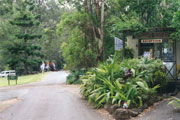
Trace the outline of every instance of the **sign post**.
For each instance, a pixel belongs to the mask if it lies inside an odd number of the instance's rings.
[[[114,40],[115,44],[115,49],[116,51],[122,49],[123,47],[123,40],[122,40],[118,38],[116,36]]]
[[[8,81],[8,85],[10,85],[10,80],[15,80],[16,82],[16,86],[17,84],[18,76],[16,75],[8,75],[7,77]]]
[[[120,39],[116,37],[115,36],[114,41],[115,46],[113,47],[115,47],[115,51],[116,51],[120,50],[124,48],[124,44],[123,40]],[[122,53],[123,61],[124,59],[124,51],[123,49]]]

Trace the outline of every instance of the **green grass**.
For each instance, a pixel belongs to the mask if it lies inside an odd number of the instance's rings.
[[[29,75],[19,76],[18,78],[17,85],[20,85],[30,83],[39,81],[43,79],[48,73],[43,73],[45,74],[40,73],[38,74]],[[0,84],[1,88],[3,86],[8,86],[8,82],[7,78],[0,78]],[[12,86],[16,85],[16,81],[15,80],[11,80],[10,83],[11,87]]]

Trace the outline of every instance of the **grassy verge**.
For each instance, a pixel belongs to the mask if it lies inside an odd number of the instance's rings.
[[[27,75],[23,76],[19,76],[18,79],[18,84],[17,82],[18,85],[30,83],[39,81],[43,79],[45,75],[46,76],[48,73],[43,73],[45,74],[38,73],[40,74]],[[3,86],[8,86],[8,82],[7,78],[0,78],[0,84],[1,88]],[[13,85],[17,85],[16,84],[15,80],[11,80],[10,82],[11,86]]]

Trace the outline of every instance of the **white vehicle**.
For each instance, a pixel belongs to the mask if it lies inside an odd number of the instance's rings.
[[[16,75],[16,74],[15,70],[10,70],[8,71],[3,71],[0,73],[0,77],[7,77],[9,75]]]

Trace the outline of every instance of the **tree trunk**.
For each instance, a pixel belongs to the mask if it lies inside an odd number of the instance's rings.
[[[104,2],[106,1],[102,0],[101,7],[101,24],[100,28],[101,26],[100,30],[100,34],[99,47],[100,57],[102,61],[103,58],[103,53],[104,49],[103,45],[104,41]]]

